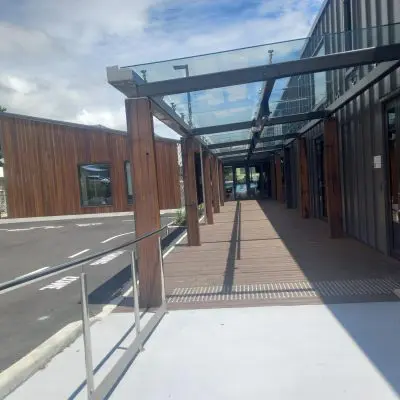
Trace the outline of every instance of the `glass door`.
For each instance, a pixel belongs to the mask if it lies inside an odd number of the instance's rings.
[[[399,209],[400,199],[399,181],[400,171],[400,98],[386,105],[385,114],[388,139],[388,170],[390,179],[390,191],[389,196],[391,213],[392,229],[392,252],[396,257],[400,258],[400,207]]]
[[[245,167],[236,167],[235,170],[234,188],[234,192],[235,200],[240,200],[247,199],[248,197],[247,173],[247,168]]]

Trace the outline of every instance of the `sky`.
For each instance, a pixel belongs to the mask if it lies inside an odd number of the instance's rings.
[[[126,130],[126,125],[123,95],[107,83],[106,66],[118,65],[123,66],[220,51],[304,37],[308,35],[310,28],[323,0],[94,0],[0,0],[0,105],[7,107],[9,112],[94,125],[99,124],[112,128]],[[155,132],[161,136],[174,137],[172,131],[156,119]]]

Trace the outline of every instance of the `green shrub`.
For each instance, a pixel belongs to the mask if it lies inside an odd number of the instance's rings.
[[[175,223],[178,225],[184,226],[186,223],[186,214],[184,209],[179,209],[176,214]]]

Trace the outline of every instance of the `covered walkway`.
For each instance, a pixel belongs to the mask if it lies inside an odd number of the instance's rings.
[[[200,232],[202,246],[189,247],[184,241],[177,245],[174,251],[165,259],[165,275],[169,309],[275,304],[308,304],[399,300],[392,291],[399,287],[400,275],[399,263],[393,259],[385,256],[357,241],[347,237],[335,240],[329,238],[328,223],[315,219],[302,219],[297,210],[289,210],[277,202],[270,200],[259,201],[249,200],[237,202],[227,202],[221,209],[221,213],[214,215],[214,225],[201,225]]]

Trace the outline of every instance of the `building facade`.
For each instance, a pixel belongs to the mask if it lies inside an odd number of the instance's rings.
[[[132,183],[132,169],[141,167],[132,165],[126,132],[108,129],[100,126],[88,126],[4,113],[0,117],[0,143],[2,155],[4,159],[4,178],[0,179],[0,187],[2,198],[2,215],[11,218],[133,211],[137,194]],[[160,209],[175,209],[181,207],[178,158],[177,151],[178,142],[157,137],[155,143],[156,149],[157,180]],[[7,206],[4,211],[5,199]]]
[[[362,93],[336,112],[339,155],[342,208],[342,225],[345,233],[384,253],[393,255],[400,254],[400,241],[398,237],[398,171],[400,167],[399,147],[400,119],[400,69],[397,68],[390,74]],[[344,47],[349,50],[370,46],[375,46],[392,39],[399,40],[400,32],[400,21],[400,2],[396,0],[329,0],[324,2],[310,34],[310,39],[304,49],[304,54],[328,54]],[[313,93],[306,93],[304,97],[311,103],[311,108],[316,109],[322,104],[332,104],[336,98],[342,96],[361,80],[370,77],[377,65],[369,65],[315,74],[312,78],[305,76],[291,78],[290,86],[301,86],[302,81],[313,78]],[[321,122],[303,133],[308,164],[308,179],[310,198],[310,217],[326,219],[326,188],[324,167],[327,163],[324,159],[324,123]],[[300,173],[297,160],[300,156],[300,141],[293,141],[285,150],[285,157],[290,160],[290,176],[291,188],[286,200],[290,207],[298,207],[301,195],[299,187]],[[297,105],[300,109],[304,105],[299,101]],[[349,35],[338,32],[352,31]],[[290,98],[290,92],[285,95]]]

